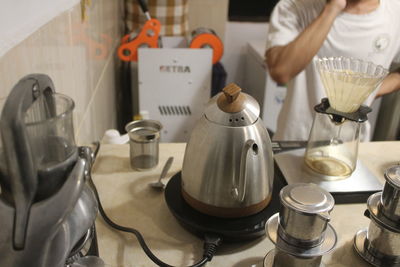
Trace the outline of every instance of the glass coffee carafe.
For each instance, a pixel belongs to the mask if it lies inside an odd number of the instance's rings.
[[[316,63],[328,97],[324,99],[314,108],[316,112],[309,138],[305,156],[305,163],[311,170],[321,175],[326,179],[330,180],[341,179],[348,177],[352,174],[356,167],[361,124],[367,120],[367,114],[372,110],[368,107],[362,104],[367,98],[377,87],[388,73],[386,69],[373,63],[351,58],[339,57],[333,58],[324,58],[318,59]]]

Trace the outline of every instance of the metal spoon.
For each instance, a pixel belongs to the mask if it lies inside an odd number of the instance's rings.
[[[169,157],[165,164],[163,168],[160,176],[157,182],[154,182],[150,183],[150,186],[157,189],[164,189],[165,185],[165,184],[160,181],[166,176],[166,175],[172,164],[174,158],[173,157]]]

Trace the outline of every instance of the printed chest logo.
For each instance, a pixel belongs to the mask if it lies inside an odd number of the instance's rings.
[[[387,34],[382,34],[375,38],[375,39],[373,44],[375,53],[376,52],[381,52],[383,51],[389,46],[390,42],[390,36]]]

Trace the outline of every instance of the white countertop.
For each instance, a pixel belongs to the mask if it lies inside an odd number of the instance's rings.
[[[124,226],[135,228],[141,232],[147,244],[155,255],[166,263],[176,266],[185,266],[193,264],[202,258],[203,246],[203,241],[181,227],[169,210],[165,202],[163,193],[150,188],[148,184],[158,179],[162,168],[168,157],[173,156],[174,161],[165,181],[181,170],[185,146],[182,142],[160,144],[160,161],[157,167],[151,170],[142,172],[134,171],[129,166],[129,145],[102,145],[93,170],[93,178],[99,192],[102,203],[107,214],[117,223]],[[352,204],[350,205],[335,205],[331,215],[331,223],[338,235],[338,244],[333,252],[323,257],[323,263],[327,266],[369,266],[359,258],[353,248],[353,237],[357,231],[368,226],[369,220],[363,216],[366,204]],[[118,232],[108,227],[99,214],[96,223],[98,233],[100,257],[111,267],[125,267],[156,266],[145,254],[133,234]],[[223,244],[217,251],[217,255],[205,266],[236,267],[261,267],[264,256],[274,247],[266,236],[253,241],[237,244]],[[383,172],[389,166],[399,163],[400,142],[374,142],[360,144],[359,157],[368,168],[383,182]]]

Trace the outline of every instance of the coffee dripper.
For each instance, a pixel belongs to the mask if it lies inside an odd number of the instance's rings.
[[[358,152],[358,146],[360,138],[360,126],[368,119],[367,114],[373,110],[362,104],[375,89],[377,88],[388,73],[386,69],[379,65],[375,65],[374,63],[352,58],[340,57],[318,58],[316,64],[328,98],[322,98],[321,103],[313,107],[316,111],[305,154],[305,162],[307,167],[327,180],[332,180],[343,179],[350,176],[356,168]]]

